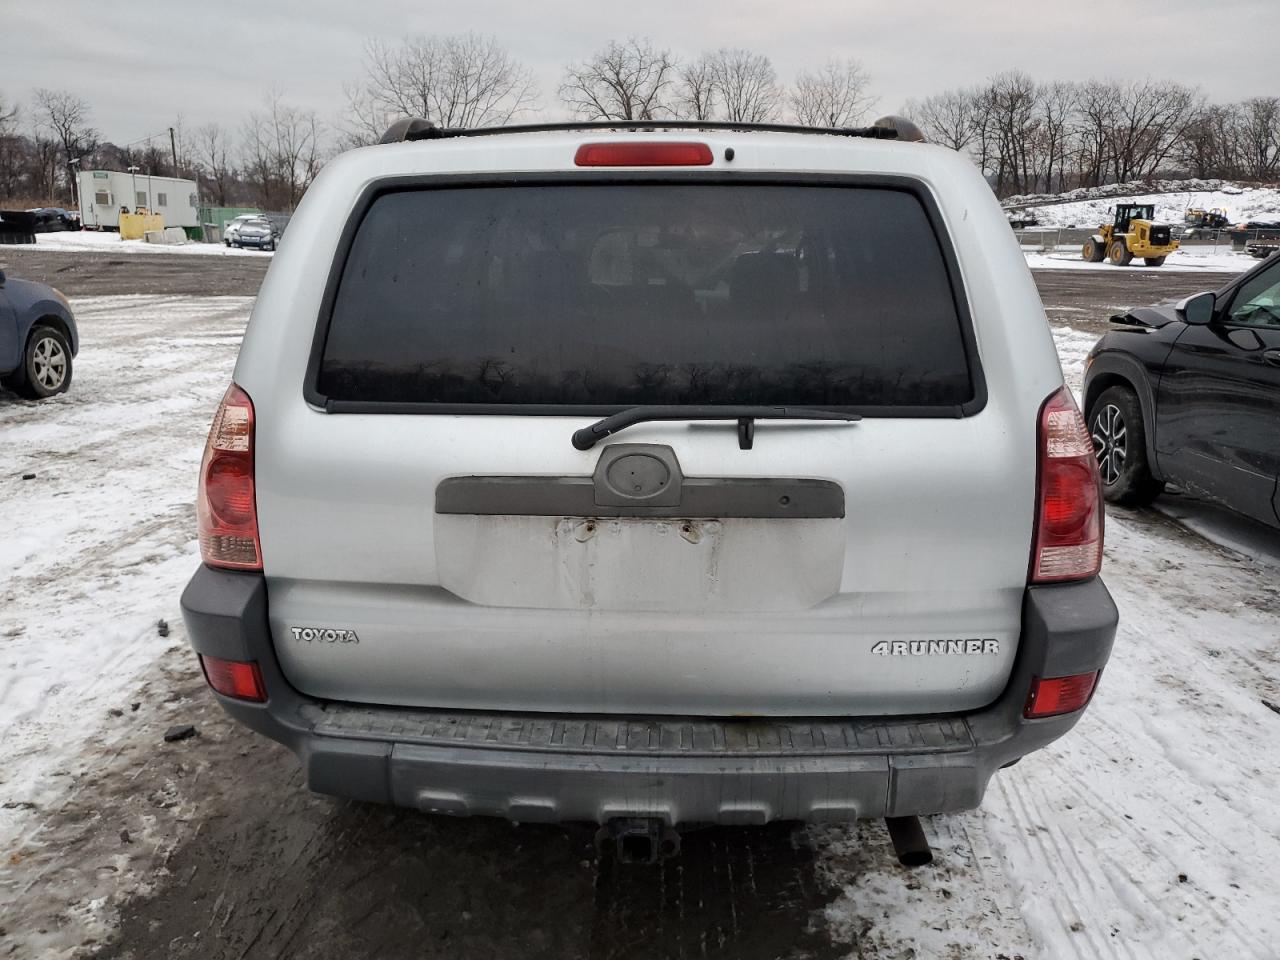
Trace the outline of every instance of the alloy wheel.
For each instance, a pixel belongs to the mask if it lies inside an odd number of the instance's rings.
[[[1127,430],[1123,415],[1116,405],[1108,404],[1096,412],[1092,425],[1091,435],[1103,482],[1109,486],[1116,482],[1124,468],[1127,456]]]
[[[33,370],[34,378],[41,387],[49,391],[56,391],[61,387],[66,377],[67,367],[67,355],[61,343],[53,336],[45,336],[36,341],[33,351]]]

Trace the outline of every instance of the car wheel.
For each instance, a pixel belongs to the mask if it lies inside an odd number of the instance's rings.
[[[1166,260],[1166,256],[1160,256],[1156,257],[1145,257],[1144,261],[1147,266],[1158,267],[1163,265]]]
[[[43,399],[65,392],[69,387],[72,377],[72,358],[69,343],[61,331],[51,326],[35,326],[28,340],[23,359],[22,376],[12,385],[16,393],[29,399]]]
[[[1109,257],[1112,263],[1118,265],[1126,266],[1130,264],[1133,258],[1132,253],[1128,250],[1127,245],[1123,240],[1114,240],[1109,249]]]
[[[1102,481],[1104,497],[1108,502],[1132,506],[1150,504],[1162,491],[1165,485],[1151,474],[1147,459],[1144,422],[1139,401],[1134,392],[1126,387],[1115,386],[1105,390],[1093,401],[1088,414],[1088,424]]]

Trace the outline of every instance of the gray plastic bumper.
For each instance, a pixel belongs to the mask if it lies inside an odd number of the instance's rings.
[[[1119,615],[1102,581],[1028,588],[1024,599],[1022,636],[1011,680],[1001,698],[971,714],[900,718],[734,720],[457,712],[319,702],[298,694],[281,674],[268,629],[266,583],[261,575],[199,568],[182,596],[182,606],[191,644],[199,654],[259,663],[270,699],[265,705],[217,697],[233,717],[291,749],[305,765],[309,787],[318,792],[445,813],[497,815],[520,821],[607,821],[616,817],[658,817],[670,823],[762,823],[777,819],[832,820],[959,811],[979,805],[993,771],[1055,740],[1073,726],[1080,713],[1035,720],[1022,717],[1031,679],[1079,674],[1105,667]]]

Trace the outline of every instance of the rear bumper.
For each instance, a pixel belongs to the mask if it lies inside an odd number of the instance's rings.
[[[816,821],[948,812],[978,806],[993,771],[1059,738],[1073,726],[1080,713],[1034,720],[1022,716],[1032,678],[1070,675],[1103,669],[1110,652],[1119,615],[1102,581],[1029,588],[1024,599],[1022,637],[1009,686],[995,703],[973,713],[910,718],[784,719],[628,718],[460,712],[376,707],[317,701],[295,692],[281,674],[268,629],[266,585],[261,575],[199,568],[181,597],[190,643],[199,654],[259,664],[269,696],[267,704],[246,703],[216,695],[228,714],[293,751],[303,763],[310,788],[319,792],[452,814],[495,815],[521,821],[606,821],[618,817],[658,817],[669,823],[762,823],[778,819]]]

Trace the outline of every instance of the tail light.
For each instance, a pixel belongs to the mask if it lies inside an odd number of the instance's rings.
[[[1036,678],[1033,682],[1024,710],[1024,717],[1031,719],[1053,716],[1077,711],[1087,705],[1096,687],[1098,671],[1088,673],[1056,678]]]
[[[254,412],[251,398],[234,382],[226,392],[214,418],[204,452],[200,475],[197,505],[198,532],[203,562],[211,566],[235,569],[262,570],[254,480]]]
[[[583,144],[577,149],[574,162],[578,166],[600,166],[607,167],[630,166],[697,166],[710,165],[714,159],[708,144],[693,142],[622,142]]]
[[[206,679],[211,688],[220,694],[237,699],[255,702],[264,702],[268,700],[262,676],[257,663],[226,660],[200,654],[199,659]]]
[[[1097,575],[1101,565],[1103,541],[1103,511],[1099,473],[1091,438],[1071,392],[1065,386],[1045,401],[1040,414],[1036,521],[1031,566],[1031,583],[1047,583],[1084,579]]]

